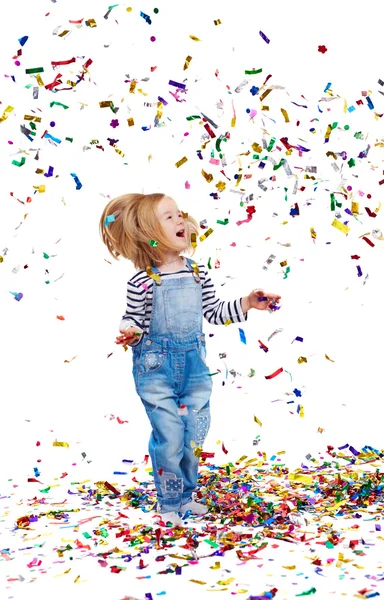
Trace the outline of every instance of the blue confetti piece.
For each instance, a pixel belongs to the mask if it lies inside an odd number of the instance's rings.
[[[20,38],[19,37],[18,41],[22,47],[23,46],[24,46],[28,39],[28,36],[24,36]]]
[[[374,106],[370,98],[370,97],[367,96],[366,98],[368,106],[371,109],[369,110],[373,110]]]
[[[240,341],[244,343],[245,345],[246,343],[246,339],[244,331],[240,328],[239,329],[240,337]]]
[[[74,178],[76,185],[76,189],[78,190],[82,188],[82,185],[79,179],[75,173],[70,173],[70,175]]]
[[[360,266],[357,266],[358,277],[361,277],[362,275],[362,271]]]
[[[51,134],[47,133],[44,136],[44,138],[51,139],[56,143],[60,144],[61,142],[61,140],[52,136]]]
[[[349,113],[350,113],[354,111],[355,111],[355,107],[353,106],[349,106],[351,107],[347,107],[349,108],[347,109]]]
[[[302,396],[302,392],[296,388],[293,391],[296,396],[296,397],[300,397]]]
[[[303,338],[299,336],[298,336],[290,343],[293,343],[295,341],[303,342]]]
[[[54,170],[52,166],[49,166],[48,173],[44,173],[44,176],[47,177],[51,177],[53,176],[53,172]]]
[[[324,94],[331,86],[331,82],[329,82],[325,88],[324,90]]]

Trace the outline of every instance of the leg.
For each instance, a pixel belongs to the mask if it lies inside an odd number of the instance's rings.
[[[149,443],[149,453],[152,461],[153,475],[157,492],[159,512],[179,511],[181,505],[184,488],[183,473],[180,465],[183,456],[184,436],[184,425],[178,413],[177,405],[173,398],[163,398],[156,406],[141,398],[152,426],[152,431]]]
[[[201,410],[188,407],[188,415],[183,417],[185,426],[184,439],[184,452],[180,466],[183,474],[184,484],[184,489],[182,495],[182,504],[189,502],[192,498],[192,494],[196,487],[197,483],[198,473],[199,457],[194,454],[197,448],[201,449],[208,433],[211,419],[210,414],[210,404],[209,400]]]

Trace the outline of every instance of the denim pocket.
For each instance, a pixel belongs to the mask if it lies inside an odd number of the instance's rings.
[[[140,371],[140,372],[151,373],[159,370],[163,366],[166,357],[166,353],[162,351],[162,346],[153,342],[148,350],[143,348],[139,361],[137,365]]]

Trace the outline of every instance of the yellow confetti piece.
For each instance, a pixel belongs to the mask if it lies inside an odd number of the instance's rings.
[[[184,156],[184,157],[174,164],[178,168],[184,164],[188,161],[187,157]]]
[[[215,188],[216,187],[219,191],[224,191],[226,188],[226,182],[220,181],[216,184]]]
[[[28,115],[25,115],[24,118],[24,120],[37,122],[40,123],[41,121],[41,117]]]
[[[202,170],[201,172],[206,181],[209,183],[213,180],[213,175],[211,174],[206,173],[202,168]]]
[[[287,111],[285,109],[281,108],[281,111],[284,117],[286,123],[290,122],[289,121],[289,117]]]
[[[299,364],[306,363],[307,363],[307,358],[305,357],[299,357],[297,361]]]
[[[331,225],[333,226],[340,231],[345,234],[347,234],[350,230],[350,228],[346,225],[344,224],[340,221],[336,219],[335,218]]]
[[[236,117],[233,117],[231,120],[231,127],[234,128],[236,124]]]
[[[254,422],[255,422],[261,427],[262,427],[262,423],[254,414]]]
[[[235,578],[232,577],[226,580],[221,580],[216,583],[219,585],[228,585],[234,581],[235,581]]]
[[[299,417],[302,418],[304,418],[304,408],[301,404],[300,406],[299,413]]]
[[[183,70],[185,70],[189,68],[190,63],[192,59],[192,57],[191,56],[187,56],[184,64]]]
[[[325,354],[325,358],[329,361],[334,363],[335,361],[329,358],[328,355]]]
[[[130,127],[134,126],[134,119],[132,118],[128,118],[127,123],[128,121],[128,126]]]
[[[69,444],[66,442],[58,442],[57,440],[53,442],[53,446],[60,447],[65,447],[69,448]]]
[[[45,185],[41,185],[39,186],[33,186],[34,190],[35,189],[40,193],[42,193],[46,191],[46,187]]]
[[[252,149],[257,153],[262,153],[262,146],[258,144],[255,141],[252,145]]]
[[[311,484],[313,480],[311,476],[307,475],[303,475],[298,473],[291,473],[289,474],[288,475],[288,480],[302,483],[307,484]]]
[[[229,318],[224,324],[224,326],[228,326],[232,324],[232,322]]]
[[[364,570],[365,567],[357,564],[355,563],[354,563],[351,565],[361,570]]]
[[[191,582],[202,585],[206,585],[206,582],[200,581],[201,580],[190,579],[192,580],[188,580]]]
[[[40,87],[44,87],[45,84],[44,83],[39,73],[38,75],[37,73],[36,77],[36,81],[37,79],[38,84]]]
[[[194,41],[199,41],[197,42],[201,41],[200,39],[195,36],[191,35],[188,37]]]
[[[200,242],[202,242],[213,233],[214,230],[211,228],[210,228],[199,238]]]
[[[352,202],[351,211],[354,214],[358,214],[359,212],[359,203],[357,202]]]
[[[269,93],[273,90],[270,88],[264,91],[262,95],[261,95],[259,99],[260,99],[260,103],[261,102],[269,95]]]
[[[283,564],[283,568],[287,569],[288,570],[292,570],[296,569],[296,565],[288,566],[284,566]]]
[[[97,27],[96,21],[94,19],[90,19],[86,21],[85,20],[86,25],[87,25],[92,28]]]
[[[210,567],[210,569],[215,570],[220,569],[221,567],[220,562],[215,562],[215,565]]]
[[[381,208],[382,204],[383,203],[379,202],[379,206],[375,209],[374,210],[375,213],[378,213]]]

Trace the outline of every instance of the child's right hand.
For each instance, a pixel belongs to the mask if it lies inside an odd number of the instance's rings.
[[[140,337],[143,332],[139,327],[131,326],[126,329],[120,331],[123,335],[116,337],[116,344],[129,345],[136,344]],[[141,334],[139,336],[135,334]]]

